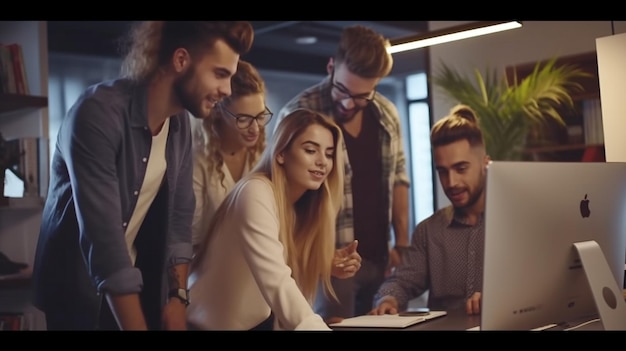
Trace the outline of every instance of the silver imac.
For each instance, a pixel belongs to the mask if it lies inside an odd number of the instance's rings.
[[[480,330],[530,330],[550,324],[558,324],[597,316],[605,330],[626,330],[626,303],[623,297],[624,275],[626,256],[626,162],[523,162],[495,161],[488,165],[486,191],[484,269]]]

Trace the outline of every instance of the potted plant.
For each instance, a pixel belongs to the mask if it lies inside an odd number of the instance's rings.
[[[471,107],[478,115],[479,123],[484,135],[487,152],[493,160],[523,160],[523,151],[529,137],[539,138],[545,133],[547,125],[554,122],[564,128],[566,124],[561,112],[569,108],[573,109],[574,105],[571,94],[584,89],[578,80],[591,75],[572,64],[556,65],[557,58],[552,58],[544,63],[540,62],[536,64],[533,71],[520,81],[515,74],[511,83],[506,77],[500,79],[496,71],[487,69],[484,75],[477,69],[474,70],[474,81],[461,75],[443,63],[432,77],[433,84],[456,103],[462,103]]]

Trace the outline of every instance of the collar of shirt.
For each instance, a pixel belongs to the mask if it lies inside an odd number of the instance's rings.
[[[445,217],[449,227],[458,225],[469,226],[473,226],[475,225],[469,224],[467,218],[461,210],[455,208],[450,204],[445,210]],[[480,221],[476,225],[483,221],[484,221],[484,211],[480,217]]]

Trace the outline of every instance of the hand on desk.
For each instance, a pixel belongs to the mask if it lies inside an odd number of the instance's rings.
[[[466,300],[466,313],[469,315],[476,315],[480,314],[480,310],[481,292],[476,292]]]
[[[398,306],[396,299],[391,296],[387,296],[380,301],[377,306],[368,313],[370,315],[393,314],[399,313]],[[479,315],[481,310],[481,292],[474,292],[466,301],[465,311],[467,315]]]
[[[390,296],[387,296],[380,301],[376,307],[371,310],[368,314],[369,315],[395,314],[399,313],[397,301],[396,299]]]
[[[335,277],[342,279],[349,278],[355,275],[357,271],[361,268],[361,263],[362,259],[360,255],[357,251],[358,241],[354,240],[353,242],[340,249],[336,249],[332,264],[332,269],[331,274]]]

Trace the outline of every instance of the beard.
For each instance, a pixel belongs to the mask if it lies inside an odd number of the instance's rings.
[[[351,121],[358,113],[364,109],[364,107],[356,106],[350,110],[346,110],[342,105],[341,101],[335,101],[334,108],[334,112],[335,120],[340,123],[347,123]]]
[[[192,65],[184,74],[176,79],[173,84],[173,89],[175,96],[178,100],[183,108],[191,113],[195,118],[204,119],[208,117],[208,113],[203,116],[202,99],[196,99],[190,88],[191,82],[196,69]]]
[[[484,181],[479,184],[478,185],[473,192],[471,190],[469,193],[469,197],[467,202],[463,205],[459,206],[454,205],[455,209],[463,211],[467,209],[469,209],[477,203],[481,197],[484,191],[485,187],[485,183]]]

